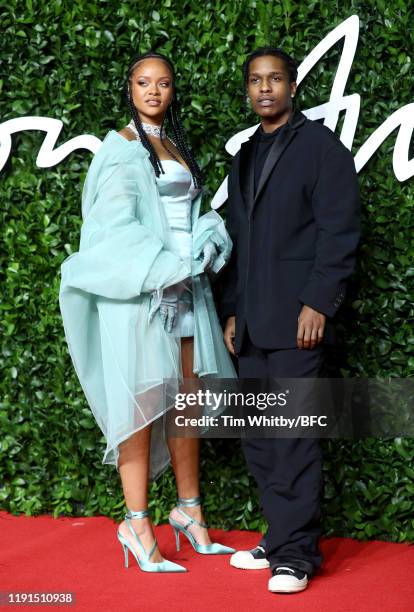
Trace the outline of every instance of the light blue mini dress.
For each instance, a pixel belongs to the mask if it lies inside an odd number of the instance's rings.
[[[192,175],[182,164],[174,160],[162,160],[161,164],[165,173],[156,178],[159,193],[170,231],[171,243],[171,250],[191,266],[193,248],[192,223],[192,202],[201,191],[195,188]],[[194,315],[191,277],[175,286],[178,294],[178,312],[174,332],[178,337],[190,337],[194,335]]]
[[[236,373],[224,341],[203,256],[205,245],[212,241],[218,252],[211,267],[212,273],[217,274],[229,259],[232,244],[221,218],[213,209],[200,215],[202,193],[195,187],[190,172],[176,160],[161,161],[164,171],[157,177],[149,160],[149,154],[139,141],[129,141],[112,129],[105,137],[90,165],[82,192],[82,224],[79,248],[62,262],[59,300],[69,352],[87,401],[106,440],[103,463],[119,466],[119,444],[152,422],[150,476],[155,479],[168,466],[170,459],[162,417],[172,408],[182,381],[181,338],[194,338],[193,373],[202,378],[236,378]],[[171,289],[179,297],[177,322],[171,334],[164,326],[157,307]]]

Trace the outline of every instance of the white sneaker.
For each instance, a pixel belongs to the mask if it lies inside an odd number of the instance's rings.
[[[304,590],[308,584],[308,579],[307,574],[300,570],[293,568],[280,566],[275,569],[272,577],[269,581],[268,586],[269,591],[280,593],[292,593]]]
[[[265,556],[265,551],[263,547],[258,545],[255,548],[248,551],[238,551],[233,554],[230,559],[230,565],[237,568],[242,569],[265,569],[269,568],[269,563]]]

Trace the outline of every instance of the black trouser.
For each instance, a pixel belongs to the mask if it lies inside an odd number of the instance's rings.
[[[268,524],[268,532],[260,543],[265,547],[266,556],[272,570],[279,566],[295,567],[304,571],[310,576],[320,567],[323,558],[319,548],[320,526],[320,500],[322,488],[322,453],[318,438],[270,438],[250,439],[242,439],[242,446],[247,464],[256,481],[259,490],[261,507]],[[317,378],[320,374],[323,363],[323,346],[318,346],[311,350],[297,349],[264,350],[253,346],[246,329],[245,337],[238,360],[240,378]]]

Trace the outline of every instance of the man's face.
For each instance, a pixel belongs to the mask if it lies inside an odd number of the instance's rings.
[[[292,96],[296,91],[296,82],[289,83],[289,75],[284,60],[274,56],[269,55],[256,58],[249,64],[249,72],[247,86],[247,92],[250,99],[253,111],[261,117],[270,119],[278,117],[292,108]]]

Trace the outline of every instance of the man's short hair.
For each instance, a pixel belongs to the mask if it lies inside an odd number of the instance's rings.
[[[252,52],[245,61],[243,66],[244,83],[246,87],[248,82],[249,68],[250,64],[255,58],[266,56],[272,56],[280,58],[284,61],[289,77],[289,82],[295,82],[297,79],[297,64],[293,57],[288,54],[280,48],[272,47],[261,47]]]

